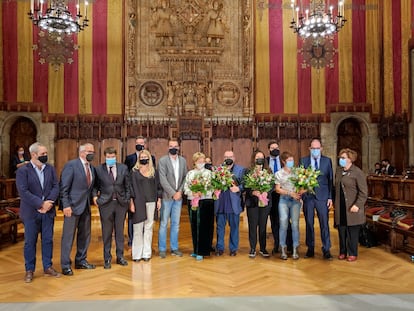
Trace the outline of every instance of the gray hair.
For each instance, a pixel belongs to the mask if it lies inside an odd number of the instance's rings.
[[[86,143],[79,146],[79,152],[85,151],[86,147],[94,147],[94,145],[90,143]]]
[[[46,146],[38,142],[34,142],[36,143],[31,144],[29,148],[29,152],[32,153],[36,153],[36,155],[39,151],[40,146],[41,147],[45,147]]]

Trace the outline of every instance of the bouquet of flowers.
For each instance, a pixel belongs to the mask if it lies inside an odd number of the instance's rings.
[[[194,193],[200,193],[206,195],[207,191],[211,190],[211,180],[209,176],[204,175],[200,173],[197,173],[191,181],[189,185],[189,189]],[[199,203],[200,197],[194,197],[191,201],[191,209],[193,210],[197,210]]]
[[[231,171],[229,170],[227,166],[218,166],[212,168],[212,174],[211,185],[214,192],[213,195],[213,199],[215,200],[219,199],[219,198],[221,191],[225,191],[231,187],[233,183],[233,179]]]
[[[273,189],[275,183],[275,179],[274,175],[267,170],[253,169],[247,173],[244,177],[244,184],[245,188],[248,188],[254,191],[255,189],[261,193],[259,197],[259,207],[267,206],[269,200],[266,193]]]
[[[310,193],[314,194],[315,193],[314,189],[320,186],[317,179],[321,174],[320,170],[315,170],[311,165],[306,168],[302,165],[301,166],[292,168],[292,172],[293,176],[290,179],[294,185],[296,191],[305,190]]]

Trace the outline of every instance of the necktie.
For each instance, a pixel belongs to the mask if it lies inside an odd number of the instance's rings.
[[[114,175],[112,169],[114,167],[110,167],[109,170],[109,174],[111,178],[112,182],[114,182],[115,178],[114,180]]]
[[[86,161],[85,166],[86,176],[88,187],[91,185],[91,175],[89,167],[89,163],[87,162]]]
[[[277,162],[276,158],[274,159],[273,160],[273,171],[275,174],[278,170]]]
[[[314,164],[315,171],[316,170],[318,170],[318,160],[317,159],[313,160],[315,161]]]

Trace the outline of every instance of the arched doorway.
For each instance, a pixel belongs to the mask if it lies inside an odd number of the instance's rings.
[[[337,155],[342,148],[348,148],[352,149],[358,153],[358,157],[354,164],[361,168],[363,167],[362,158],[362,139],[363,135],[360,122],[354,118],[349,118],[344,120],[339,124],[337,132]]]
[[[36,141],[37,134],[37,130],[35,125],[29,118],[23,117],[19,117],[13,124],[10,129],[10,134],[9,132],[10,140],[10,155],[13,156],[16,152],[17,146],[23,146],[26,152],[28,153],[28,149],[30,145]],[[14,171],[10,167],[9,177],[15,177]]]

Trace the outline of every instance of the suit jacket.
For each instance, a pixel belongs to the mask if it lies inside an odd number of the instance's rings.
[[[59,184],[55,169],[52,165],[46,164],[43,172],[44,176],[44,185],[42,190],[41,183],[31,162],[27,164],[19,168],[16,173],[16,185],[20,198],[20,216],[24,222],[27,219],[33,218],[38,212],[45,200],[51,200],[55,202],[58,198],[59,194]],[[47,213],[50,217],[54,217],[56,214],[55,208],[53,206]]]
[[[174,173],[174,169],[171,162],[169,154],[164,156],[159,159],[158,170],[162,191],[162,199],[167,200],[172,200],[173,195],[178,191],[183,192],[183,188],[185,180],[185,177],[187,173],[187,164],[185,158],[181,156],[178,156],[179,163],[179,167],[178,186],[176,186],[176,182]]]
[[[321,155],[319,163],[319,169],[321,172],[321,174],[318,178],[319,187],[315,187],[315,195],[307,193],[306,192],[303,196],[304,201],[309,198],[314,197],[318,200],[325,201],[332,199],[333,195],[333,174],[332,163],[331,159],[325,156]],[[311,166],[311,156],[301,158],[300,163],[302,165],[306,168]]]
[[[94,167],[90,164],[92,182],[90,186],[88,186],[86,174],[84,166],[80,158],[77,158],[66,163],[61,173],[60,186],[60,198],[61,200],[60,209],[71,207],[74,215],[81,215],[84,211],[86,207],[90,208],[91,198],[91,194],[96,177],[94,176],[96,175]]]
[[[126,159],[125,159],[124,163],[128,168],[130,172],[132,169],[135,165],[137,161],[137,154],[135,151],[133,154],[127,155]],[[156,166],[156,163],[154,155],[151,155],[154,167]]]
[[[115,181],[112,181],[112,177],[109,175],[108,170],[106,163],[103,163],[95,168],[96,175],[96,179],[92,193],[94,198],[96,196],[98,197],[97,202],[100,207],[104,206],[106,204],[110,203],[113,199],[113,194],[115,194],[116,198],[120,205],[127,208],[129,206],[130,198],[130,176],[129,171],[127,166],[121,163],[116,163],[116,177]]]
[[[224,191],[230,193],[230,197],[231,207],[234,213],[234,214],[238,215],[243,211],[244,205],[243,199],[242,195],[244,190],[243,179],[246,172],[245,168],[236,164],[234,164],[232,170],[233,176],[236,183],[239,187],[240,188],[240,192],[236,192],[234,193],[229,190]],[[220,195],[219,199],[214,201],[214,209],[216,215],[218,210],[219,204],[220,199],[221,201],[221,196]]]

